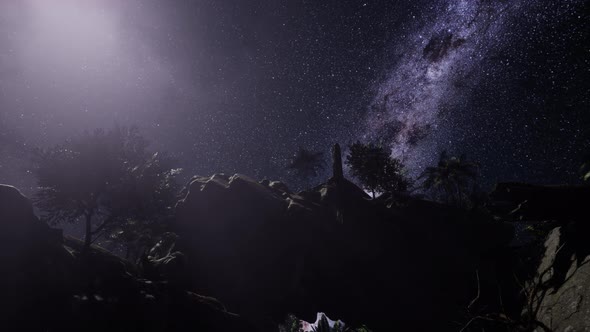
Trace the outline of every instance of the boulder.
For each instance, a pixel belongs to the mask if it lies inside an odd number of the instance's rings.
[[[555,228],[549,234],[544,245],[545,251],[537,272],[537,276],[530,282],[528,288],[531,295],[525,309],[525,315],[531,315],[548,327],[553,331],[590,331],[590,245],[586,238],[589,234],[589,227],[581,223],[570,223],[565,226]]]
[[[31,202],[12,186],[0,185],[0,294],[0,320],[20,319],[29,315],[32,311],[41,309],[46,303],[45,298],[53,291],[49,286],[55,286],[52,277],[61,273],[59,264],[55,262],[66,255],[61,245],[63,240],[60,231],[51,229],[35,216]]]
[[[206,179],[196,179],[192,181],[186,197],[177,204],[177,217],[173,228],[180,237],[178,248],[186,254],[197,291],[217,297],[232,310],[242,313],[251,314],[261,307],[274,308],[283,302],[285,296],[293,291],[293,280],[298,274],[295,254],[304,240],[303,234],[297,234],[291,220],[284,217],[288,210],[298,210],[293,203],[282,196],[286,189],[275,181],[266,186],[244,176],[237,174],[227,179],[216,175]]]
[[[60,242],[61,235],[59,231],[53,230],[43,223],[35,216],[31,202],[14,187],[0,184],[0,259],[8,259],[21,256],[26,251],[30,251],[36,249],[42,249],[40,242],[45,242],[45,240]],[[30,241],[34,239],[39,241]]]

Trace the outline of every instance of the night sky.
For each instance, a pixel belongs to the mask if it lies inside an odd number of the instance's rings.
[[[258,178],[284,179],[295,186],[302,185],[287,175],[285,165],[300,146],[328,154],[332,143],[348,144],[357,140],[378,142],[390,147],[393,155],[404,160],[410,175],[417,176],[423,168],[434,163],[442,149],[481,162],[483,184],[515,180],[539,183],[572,183],[579,180],[578,169],[585,154],[590,150],[590,83],[589,2],[580,0],[490,0],[404,1],[218,0],[214,1],[146,0],[107,1],[43,0],[0,0],[0,182],[17,185],[26,192],[34,190],[28,161],[30,148],[55,144],[83,130],[120,125],[138,125],[154,149],[170,151],[189,172],[206,175],[216,172],[239,172]]]

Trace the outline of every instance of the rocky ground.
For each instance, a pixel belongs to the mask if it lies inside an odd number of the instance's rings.
[[[16,188],[2,185],[0,191],[0,259],[2,270],[0,277],[0,329],[4,331],[254,331],[253,327],[237,315],[229,312],[215,299],[195,294],[172,282],[145,279],[134,265],[96,246],[87,254],[81,254],[82,243],[78,240],[63,237],[61,231],[49,228],[35,216],[30,202]]]
[[[496,206],[490,211],[478,210],[466,211],[407,196],[385,196],[372,200],[360,189],[342,177],[334,177],[324,184],[304,192],[293,193],[281,182],[256,181],[241,175],[227,176],[218,174],[207,178],[193,178],[176,208],[176,219],[171,227],[177,235],[166,239],[138,264],[132,264],[98,247],[82,254],[81,243],[42,223],[34,214],[31,202],[11,186],[0,186],[0,293],[1,330],[67,331],[274,331],[289,313],[312,322],[319,311],[354,326],[366,325],[375,331],[430,331],[521,330],[583,331],[588,328],[588,280],[585,220],[571,213],[571,200],[552,206],[546,216],[553,221],[545,246],[537,247],[513,247],[514,229],[508,218],[543,220],[543,200],[550,200],[556,189],[521,188],[515,184],[500,185],[494,195]],[[588,194],[581,189],[574,197]],[[522,203],[523,196],[528,203],[528,210]],[[540,264],[533,257],[544,257]]]

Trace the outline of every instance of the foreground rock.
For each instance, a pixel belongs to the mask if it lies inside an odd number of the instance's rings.
[[[140,277],[132,265],[108,252],[96,247],[83,257],[81,253],[82,243],[75,239],[63,238],[60,231],[52,229],[38,220],[34,213],[30,202],[13,187],[0,185],[0,292],[0,329],[4,331],[171,331],[252,331],[251,326],[238,316],[229,312],[215,299],[198,295],[182,287],[180,283],[148,280]]]
[[[557,227],[550,232],[545,243],[545,252],[536,276],[528,285],[529,300],[525,309],[525,314],[533,317],[553,331],[590,331],[590,244],[587,239],[590,232],[590,228],[586,223],[572,222],[565,226]]]
[[[528,244],[529,250],[522,255],[523,266],[533,266],[533,274],[525,273],[520,290],[524,297],[523,308],[520,325],[536,331],[590,331],[590,272],[590,243],[587,239],[590,235],[590,224],[588,224],[588,202],[590,202],[590,186],[581,186],[535,185],[520,183],[499,183],[491,194],[493,202],[492,210],[507,212],[509,217],[533,228],[538,235],[546,234],[545,241],[538,245],[534,242]]]
[[[414,326],[413,330],[443,330],[456,331],[464,317],[464,310],[477,293],[478,283],[476,274],[479,270],[481,298],[489,306],[498,305],[498,281],[513,277],[497,267],[505,260],[503,248],[511,239],[512,228],[483,216],[473,216],[430,202],[409,198],[370,200],[364,192],[344,178],[335,177],[325,184],[301,193],[292,193],[281,183],[266,181],[258,182],[241,175],[227,176],[218,174],[208,178],[195,178],[191,182],[184,198],[177,206],[177,216],[174,228],[179,235],[179,247],[185,254],[193,285],[199,292],[219,298],[231,310],[260,321],[279,322],[290,312],[306,320],[313,320],[318,312],[325,312],[328,316],[357,326],[364,324],[377,331],[388,331],[392,326]],[[260,328],[273,325],[261,323]]]
[[[580,206],[558,201],[561,205],[544,214],[543,207],[556,192],[588,193],[584,188],[540,188],[523,185],[496,192],[498,205],[513,217],[528,222],[553,218],[556,228],[551,231],[542,250],[543,258],[538,270],[531,257],[536,257],[529,248],[508,248],[514,229],[481,211],[463,211],[407,196],[384,196],[371,201],[359,187],[337,175],[324,184],[304,192],[293,193],[281,182],[255,181],[243,175],[216,175],[192,180],[177,208],[177,217],[172,226],[177,234],[168,234],[135,266],[96,246],[83,256],[81,243],[44,224],[35,216],[30,202],[13,187],[0,185],[0,329],[5,330],[50,331],[275,331],[288,312],[312,322],[319,311],[354,326],[366,325],[375,331],[405,330],[420,331],[457,331],[468,325],[467,331],[545,330],[574,331],[589,329],[590,309],[586,300],[590,288],[588,264],[590,248],[586,239],[590,231],[583,218],[569,210],[582,211]],[[536,270],[536,277],[529,278],[529,266]]]

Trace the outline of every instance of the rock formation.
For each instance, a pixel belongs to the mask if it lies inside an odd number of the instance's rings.
[[[549,225],[553,225],[541,246],[541,257],[536,267],[535,251],[525,253],[521,258],[522,262],[529,261],[535,269],[533,276],[523,280],[521,290],[525,295],[522,315],[523,323],[528,325],[533,329],[551,331],[583,331],[590,330],[590,291],[590,243],[588,239],[590,232],[587,213],[590,200],[590,186],[545,186],[520,183],[499,183],[491,194],[492,202],[490,208],[494,211],[506,212],[513,220],[527,224],[540,232]],[[528,244],[535,249],[534,244]]]
[[[514,234],[512,225],[499,221],[482,211],[465,211],[409,196],[369,199],[366,193],[342,176],[338,148],[334,147],[334,177],[318,187],[296,193],[279,181],[256,181],[243,175],[196,177],[191,180],[176,208],[176,218],[171,226],[176,234],[167,234],[136,266],[96,246],[85,255],[81,254],[82,242],[68,237],[42,223],[35,215],[30,201],[13,187],[0,185],[0,316],[0,328],[11,331],[17,321],[20,330],[33,331],[121,330],[162,331],[274,331],[288,312],[311,322],[319,311],[354,326],[365,324],[375,331],[388,331],[394,328],[417,330],[458,331],[462,324],[482,311],[499,313],[524,326],[546,326],[557,331],[588,330],[588,264],[590,248],[586,239],[590,231],[584,220],[570,211],[582,211],[584,188],[541,187],[513,184],[500,186],[492,196],[491,208],[501,211],[495,218],[513,216],[520,220],[541,220],[543,216],[553,218],[558,226],[550,232],[543,249],[544,256],[534,278],[522,279],[528,298],[521,296],[521,286],[514,278],[525,265],[535,266],[519,248],[508,248]],[[545,210],[553,197],[558,204]]]
[[[306,320],[313,320],[320,311],[335,319],[341,319],[353,325],[366,324],[377,331],[389,330],[392,319],[398,322],[427,322],[423,329],[453,330],[456,326],[452,322],[478,291],[475,270],[490,271],[481,275],[485,296],[495,300],[497,288],[494,251],[511,241],[512,230],[501,223],[490,221],[466,221],[460,212],[426,201],[410,199],[399,207],[389,208],[379,200],[369,200],[365,192],[345,179],[337,180],[333,178],[326,183],[310,190],[298,193],[290,192],[285,186],[265,181],[259,183],[242,175],[215,175],[208,178],[196,178],[191,182],[184,198],[178,204],[174,229],[179,235],[179,247],[185,254],[195,289],[200,293],[217,297],[232,311],[245,315],[256,321],[267,319],[276,323],[291,312]],[[484,251],[488,258],[480,258]]]
[[[589,235],[587,226],[582,228],[580,224],[573,223],[566,226],[554,228],[549,234],[545,243],[545,252],[536,276],[529,284],[528,288],[535,291],[528,300],[529,306],[525,307],[525,314],[533,313],[536,318],[553,331],[583,331],[590,330],[590,264],[590,245],[585,237]]]

